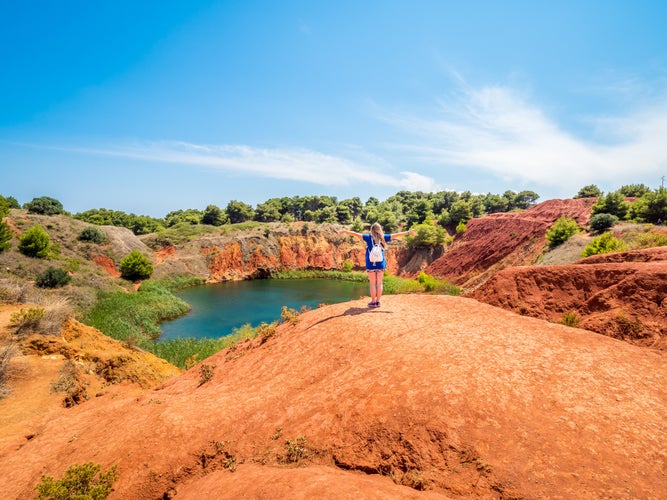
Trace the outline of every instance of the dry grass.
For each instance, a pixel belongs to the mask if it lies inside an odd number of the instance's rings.
[[[10,389],[8,388],[7,383],[10,379],[12,375],[11,362],[13,358],[17,353],[18,351],[14,344],[10,343],[6,343],[0,350],[0,399],[4,398],[10,393]]]

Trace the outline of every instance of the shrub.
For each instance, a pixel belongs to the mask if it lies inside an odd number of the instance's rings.
[[[19,334],[30,331],[36,330],[39,324],[40,320],[44,317],[45,309],[40,307],[33,307],[26,309],[22,308],[17,312],[13,313],[10,317],[10,325],[15,328],[15,333]]]
[[[62,203],[52,197],[41,197],[35,198],[30,202],[27,203],[23,206],[31,213],[46,215],[52,215],[63,214],[64,211]]]
[[[28,294],[28,284],[15,280],[0,280],[0,302],[11,303],[24,303]]]
[[[592,216],[589,222],[590,229],[597,233],[603,233],[608,229],[614,226],[618,221],[618,217],[614,215],[606,213],[599,213]]]
[[[119,265],[119,270],[122,278],[132,281],[140,280],[149,278],[153,271],[153,266],[147,258],[137,250],[133,250],[125,257],[121,261]]]
[[[104,243],[107,239],[107,235],[102,230],[94,226],[90,226],[83,229],[77,238],[81,241],[91,242],[99,244]]]
[[[573,312],[564,313],[560,322],[561,324],[572,327],[577,328],[580,322],[581,318],[578,313],[573,311]]]
[[[19,249],[20,252],[30,257],[45,258],[49,255],[50,238],[47,232],[39,225],[34,225],[27,230],[20,238]]]
[[[435,290],[437,283],[436,279],[432,276],[425,273],[422,270],[418,276],[418,282],[422,285],[423,289],[427,292]]]
[[[70,282],[71,277],[68,273],[61,269],[50,266],[42,273],[37,276],[35,283],[39,288],[56,288],[64,286]]]
[[[627,249],[626,245],[623,241],[616,238],[609,232],[606,232],[591,241],[584,249],[582,253],[583,257],[600,254],[623,251]]]
[[[288,308],[287,306],[283,306],[281,312],[281,318],[284,323],[289,323],[292,325],[296,325],[300,321],[300,317],[299,312],[292,308]]]
[[[667,235],[656,232],[651,231],[639,234],[634,239],[631,244],[632,248],[641,249],[645,248],[649,248],[661,246],[667,246]]]
[[[354,267],[353,263],[349,260],[344,260],[342,268],[343,272],[350,272],[352,271]]]
[[[202,385],[209,381],[212,377],[214,373],[214,370],[216,366],[211,364],[204,363],[200,365],[199,374],[200,372],[200,378],[198,386]]]
[[[0,252],[9,249],[11,246],[11,242],[13,234],[9,225],[5,221],[0,220]]]
[[[36,488],[39,494],[37,500],[59,500],[80,499],[101,500],[106,499],[113,490],[113,484],[118,478],[115,465],[100,473],[101,465],[87,462],[81,465],[74,465],[67,470],[64,477],[56,481],[50,476],[42,476],[41,482]]]
[[[462,234],[466,231],[467,227],[465,223],[462,221],[460,221],[456,227],[456,233],[458,234]]]
[[[555,221],[555,222],[547,231],[545,235],[550,247],[553,248],[567,241],[570,237],[580,231],[576,221],[573,218],[561,217]]]

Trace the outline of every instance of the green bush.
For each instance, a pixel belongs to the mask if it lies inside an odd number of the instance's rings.
[[[448,238],[446,230],[432,222],[428,222],[420,224],[414,225],[411,229],[417,233],[412,237],[405,237],[409,247],[414,248],[422,248],[435,247],[444,245]]]
[[[5,221],[0,220],[0,252],[11,248],[11,241],[13,237],[12,231],[9,225]]]
[[[592,216],[589,222],[590,229],[597,233],[602,233],[613,226],[618,223],[618,217],[614,215],[606,213],[599,213]]]
[[[44,197],[35,198],[30,202],[27,203],[23,206],[31,213],[46,215],[51,215],[64,214],[63,204],[54,198],[44,196]]]
[[[566,326],[577,328],[580,322],[581,318],[577,312],[571,311],[572,312],[563,313],[560,323]]]
[[[34,225],[27,230],[19,239],[19,251],[25,255],[30,257],[45,258],[49,255],[50,238],[47,232],[39,225]]]
[[[91,242],[99,244],[103,243],[107,241],[107,235],[102,230],[94,226],[90,226],[83,229],[77,238],[81,241]]]
[[[113,490],[113,484],[118,478],[115,465],[104,472],[100,472],[102,466],[89,462],[79,465],[74,465],[67,470],[64,477],[56,481],[51,476],[42,476],[41,483],[35,488],[38,492],[37,500],[101,500],[106,499]]]
[[[140,252],[138,250],[134,250],[120,261],[119,270],[122,278],[132,281],[140,280],[149,278],[153,271],[153,267],[149,260]]]
[[[583,258],[593,255],[624,251],[628,248],[623,241],[616,238],[609,232],[606,232],[591,241],[584,249],[582,253]]]
[[[62,269],[56,268],[49,266],[44,272],[37,275],[35,285],[41,288],[56,288],[64,286],[70,282],[71,276]]]
[[[567,241],[570,237],[579,232],[579,228],[577,223],[573,218],[561,217],[555,221],[555,223],[546,231],[546,238],[551,248],[553,248]]]

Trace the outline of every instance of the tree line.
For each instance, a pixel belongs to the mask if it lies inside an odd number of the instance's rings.
[[[181,224],[220,226],[251,221],[262,222],[293,222],[336,223],[351,226],[353,230],[361,231],[370,223],[379,222],[387,232],[394,232],[401,228],[436,222],[440,228],[461,229],[469,219],[493,213],[525,209],[535,203],[540,195],[528,190],[517,192],[509,190],[501,194],[474,194],[470,192],[441,191],[433,193],[402,190],[383,201],[371,196],[364,202],[358,197],[339,200],[333,196],[300,196],[271,198],[254,206],[232,199],[224,208],[211,204],[202,210],[190,208],[172,211],[160,218],[103,208],[89,210],[70,215],[58,200],[46,196],[35,198],[21,207],[16,198],[0,196],[0,216],[5,216],[10,208],[22,208],[34,213],[47,215],[64,214],[94,225],[110,225],[124,227],[139,235],[152,233]],[[658,223],[667,221],[667,190],[663,187],[652,189],[642,184],[625,185],[615,191],[605,194],[596,185],[592,184],[581,188],[574,198],[597,197],[591,214],[608,214],[621,220],[634,220],[639,222]],[[10,232],[0,224],[0,244],[1,246],[3,231]]]
[[[66,211],[58,200],[47,196],[36,198],[20,207],[14,198],[1,198],[9,208],[23,208],[32,213],[48,215],[65,214],[91,224],[126,227],[138,235],[151,233],[180,224],[203,224],[217,226],[253,221],[260,222],[290,222],[301,221],[319,223],[336,223],[355,226],[359,229],[372,222],[380,222],[387,232],[393,232],[402,227],[409,227],[430,220],[437,220],[441,226],[455,226],[472,218],[486,214],[527,208],[540,197],[534,191],[522,191],[518,193],[509,190],[501,194],[474,194],[469,191],[462,192],[444,191],[432,193],[401,191],[383,201],[371,196],[365,203],[358,197],[340,200],[332,196],[299,196],[268,199],[254,207],[242,201],[232,200],[223,208],[212,204],[203,209],[181,209],[170,212],[162,218],[158,218],[103,208],[89,210],[71,215]]]

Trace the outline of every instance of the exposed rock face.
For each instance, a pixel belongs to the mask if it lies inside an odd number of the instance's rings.
[[[506,267],[531,264],[544,249],[546,241],[545,234],[548,228],[560,217],[569,217],[574,219],[581,225],[588,224],[593,199],[573,199],[559,200],[555,199],[543,202],[525,211],[496,214],[492,214],[478,219],[472,219],[468,222],[466,231],[457,239],[450,250],[426,268],[426,272],[435,276],[448,278],[467,289],[473,289],[485,281],[495,272]]]
[[[634,498],[666,498],[665,445],[667,438],[667,369],[664,354],[596,334],[518,315],[463,297],[406,295],[384,297],[381,309],[369,310],[362,300],[324,307],[301,315],[298,324],[281,324],[275,336],[263,343],[258,340],[219,353],[189,371],[140,396],[113,385],[109,393],[67,410],[61,409],[17,435],[0,442],[0,489],[7,498],[31,498],[43,474],[60,477],[69,466],[91,460],[106,468],[116,463],[119,475],[112,498],[352,498]]]
[[[556,322],[563,321],[564,314],[573,314],[580,319],[578,326],[606,335],[643,345],[667,348],[667,246],[649,249],[593,256],[571,265],[559,266],[533,266],[509,268],[497,273],[470,296],[475,299],[523,314]]]
[[[166,247],[156,252],[156,274],[187,272],[200,276],[211,282],[265,277],[275,271],[295,269],[341,270],[345,261],[350,261],[356,269],[363,270],[365,265],[365,247],[362,242],[347,236],[340,236],[334,228],[325,225],[316,231],[301,230],[298,223],[288,231],[277,226],[264,232],[240,232],[217,236],[208,236],[186,244]],[[396,274],[403,272],[402,267],[412,258],[402,241],[390,243],[390,249],[387,253],[387,262],[389,271]]]

